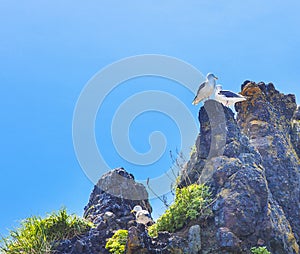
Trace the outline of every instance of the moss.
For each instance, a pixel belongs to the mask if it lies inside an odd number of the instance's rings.
[[[126,241],[127,243],[128,235],[128,230],[124,230],[120,229],[121,230],[117,230],[114,235],[110,238],[108,240],[105,246],[105,247],[110,253],[117,254],[121,254],[125,253]]]

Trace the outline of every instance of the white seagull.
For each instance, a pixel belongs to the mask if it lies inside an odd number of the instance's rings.
[[[218,79],[214,74],[210,73],[208,73],[206,77],[206,80],[202,83],[201,83],[196,95],[192,103],[193,105],[197,105],[200,102],[205,99],[207,99],[213,94],[216,84],[216,79]]]
[[[241,95],[230,91],[224,90],[222,90],[222,86],[221,85],[217,85],[216,87],[215,94],[215,100],[221,103],[225,106],[231,106],[235,104],[237,102],[246,101],[247,99],[247,98]]]
[[[131,212],[132,213],[136,213],[135,215],[136,217],[136,221],[137,223],[146,225],[150,222],[154,223],[153,222],[153,221],[148,211],[147,210],[143,210],[141,206],[137,205],[136,205]]]

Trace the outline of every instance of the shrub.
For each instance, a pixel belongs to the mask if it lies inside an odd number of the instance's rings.
[[[160,231],[165,231],[174,232],[182,227],[187,224],[189,220],[193,220],[202,215],[206,215],[210,211],[207,207],[212,200],[210,190],[209,192],[209,187],[204,185],[193,184],[183,188],[177,188],[176,191],[175,201],[157,221],[157,223],[149,227],[148,230],[149,235],[153,237]]]
[[[158,237],[158,230],[157,225],[159,224],[156,224],[158,223],[154,224],[148,227],[148,235],[153,238],[156,237]]]
[[[105,246],[105,247],[110,253],[117,254],[121,254],[125,253],[126,241],[127,243],[128,235],[128,231],[126,230],[117,230],[114,235],[110,238],[108,240]]]
[[[94,224],[74,215],[68,215],[65,209],[61,209],[56,213],[49,214],[45,219],[35,216],[29,217],[21,222],[21,226],[15,230],[11,230],[8,237],[1,240],[2,244],[0,248],[2,252],[7,254],[28,253],[51,253],[53,248],[53,243],[60,240],[69,239],[85,232]]]
[[[270,254],[272,253],[268,251],[266,247],[252,247],[251,250],[252,253],[255,254]]]

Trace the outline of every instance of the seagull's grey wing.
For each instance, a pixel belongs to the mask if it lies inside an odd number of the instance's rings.
[[[205,87],[206,82],[204,80],[203,84],[202,82],[199,88],[198,87],[197,96],[201,90]]]
[[[193,101],[194,101],[198,98],[197,97],[202,89],[205,87],[205,82],[204,82],[202,83],[201,83],[200,87],[198,89],[196,96],[195,96]]]
[[[223,95],[228,98],[242,98],[242,96],[233,92],[224,90],[223,90],[218,93],[221,95]]]

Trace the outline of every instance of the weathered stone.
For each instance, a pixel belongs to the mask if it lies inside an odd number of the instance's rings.
[[[186,253],[193,254],[198,254],[201,249],[201,241],[200,226],[198,225],[195,225],[191,226],[188,232],[188,247],[186,251]]]
[[[298,157],[294,151],[298,152],[299,142],[299,131],[297,106],[294,95],[285,95],[278,92],[272,83],[267,85],[263,84],[257,84],[250,82],[243,87],[242,94],[248,97],[248,100],[237,106],[236,109],[238,113],[238,122],[241,127],[243,132],[249,137],[251,143],[260,153],[262,157],[262,166],[264,167],[269,189],[273,197],[282,208],[291,226],[299,245],[300,238],[300,162]]]
[[[291,141],[296,153],[297,153],[299,160],[300,158],[300,108],[299,106],[297,110],[296,110],[294,115],[292,119],[291,126],[291,130],[290,135]]]
[[[149,245],[150,238],[147,235],[144,229],[143,231],[142,231],[135,227],[130,227],[128,231],[128,239],[126,247],[126,253],[129,254],[144,254],[148,253]]]
[[[227,228],[226,227],[222,227],[218,229],[217,234],[217,238],[220,246],[222,250],[225,250],[233,252],[239,252],[240,250],[240,246],[241,240],[233,233]]]
[[[300,179],[297,175],[297,161],[294,157],[293,149],[287,140],[290,132],[290,122],[295,110],[295,97],[291,95],[285,96],[276,91],[273,85],[257,84],[247,82],[242,88],[248,92],[243,94],[249,98],[246,102],[236,103],[236,109],[238,113],[238,121],[236,121],[231,110],[214,101],[207,101],[199,111],[200,133],[196,142],[197,151],[192,157],[183,172],[179,186],[185,186],[193,182],[205,183],[211,186],[215,200],[212,206],[214,217],[214,221],[209,221],[202,227],[202,253],[250,253],[251,247],[263,242],[273,254],[286,253],[298,253],[298,247],[292,225],[299,219],[297,202],[299,201],[299,193],[297,199],[295,195],[300,189],[297,185]],[[274,183],[268,176],[268,171],[277,168],[292,173],[294,179],[281,178],[286,182],[276,183],[278,189],[287,182],[286,190],[294,193],[292,202],[297,208],[289,210],[295,221],[289,221],[284,206],[291,206],[286,199],[285,204],[280,203],[275,197],[271,187]],[[242,115],[248,116],[249,126],[242,120]],[[278,157],[266,157],[265,154],[275,152]],[[288,170],[282,168],[283,163],[292,167]],[[289,196],[285,193],[283,198]],[[272,142],[276,141],[276,147]],[[285,175],[282,171],[279,175]],[[277,111],[276,106],[281,108]],[[277,99],[282,101],[277,103]],[[289,182],[291,185],[288,189]]]
[[[78,236],[68,241],[63,241],[58,245],[56,253],[73,254],[94,254],[99,253],[106,254],[110,253],[105,248],[106,241],[113,235],[116,230],[121,229],[127,229],[136,224],[134,215],[130,213],[135,205],[140,205],[151,213],[152,209],[148,200],[148,195],[144,186],[134,181],[134,177],[122,168],[118,168],[109,172],[101,177],[90,196],[89,203],[85,208],[84,217],[93,222],[96,227],[91,229],[78,240]],[[125,199],[123,195],[128,196],[129,189],[133,191],[134,198],[140,197],[142,200],[135,199],[131,200]]]
[[[213,200],[210,206],[213,214],[204,219],[200,217],[175,233],[159,232],[157,238],[150,238],[144,225],[136,224],[134,216],[130,212],[135,205],[139,205],[151,212],[152,210],[148,200],[148,195],[144,186],[134,181],[134,177],[122,168],[113,170],[102,177],[94,188],[88,204],[85,208],[84,217],[93,222],[96,226],[83,235],[69,240],[64,240],[56,243],[56,253],[75,254],[109,254],[105,247],[106,241],[117,229],[129,229],[126,253],[197,254],[250,254],[250,248],[254,246],[266,246],[272,254],[299,254],[300,220],[300,111],[296,104],[294,95],[285,95],[278,92],[273,84],[257,83],[246,80],[242,86],[242,94],[247,97],[247,101],[236,104],[237,120],[230,109],[215,101],[209,99],[199,111],[200,131],[196,141],[196,149],[186,166],[182,171],[179,187],[195,183],[205,183],[211,187]]]

